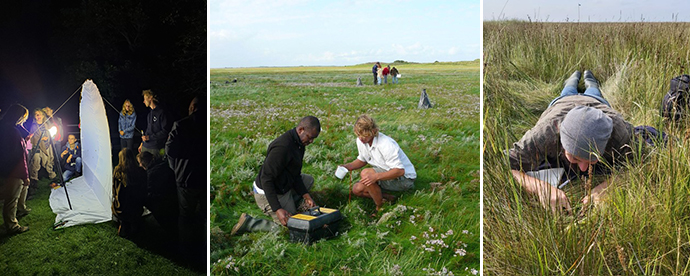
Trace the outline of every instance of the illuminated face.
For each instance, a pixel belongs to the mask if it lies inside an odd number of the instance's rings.
[[[41,124],[43,121],[44,117],[42,112],[35,112],[35,119],[36,123],[37,123]]]
[[[68,143],[71,145],[75,144],[76,140],[75,136],[73,135],[69,135],[68,138]]]
[[[566,151],[565,150],[565,155],[567,160],[572,164],[573,164],[577,165],[580,170],[584,172],[588,170],[589,165],[593,165],[597,163],[598,161],[597,159],[590,161],[573,155]]]
[[[131,103],[130,102],[126,102],[125,105],[125,109],[127,112],[131,112],[133,109],[133,107]]]

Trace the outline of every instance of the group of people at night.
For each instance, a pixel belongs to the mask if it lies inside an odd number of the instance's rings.
[[[381,62],[376,62],[372,68],[372,71],[374,79],[374,85],[388,84],[387,80],[389,75],[391,76],[392,80],[391,84],[398,84],[398,78],[399,72],[396,67],[392,67],[388,64],[385,68],[379,63]]]
[[[0,152],[4,153],[0,161],[0,199],[4,200],[3,207],[3,226],[0,231],[9,234],[16,234],[28,231],[29,227],[20,225],[18,219],[27,215],[32,211],[27,206],[26,201],[32,199],[38,188],[39,173],[42,168],[47,172],[49,178],[53,183],[67,181],[71,178],[81,174],[81,149],[75,134],[69,133],[65,143],[62,121],[59,117],[53,117],[53,110],[49,107],[37,108],[33,111],[34,119],[28,131],[24,126],[29,116],[29,110],[21,104],[13,104],[0,114]]]
[[[269,144],[265,159],[252,185],[253,195],[258,208],[266,215],[271,217],[273,221],[253,217],[245,213],[241,214],[239,221],[232,229],[231,235],[237,235],[248,232],[266,232],[279,230],[281,225],[286,227],[289,217],[318,205],[309,193],[315,181],[314,177],[301,173],[306,147],[319,137],[321,126],[319,119],[313,116],[308,116],[301,119],[296,127],[287,131]],[[368,115],[361,115],[355,120],[354,127],[358,156],[353,162],[340,165],[349,171],[355,171],[369,165],[359,173],[361,179],[352,186],[352,193],[360,197],[373,199],[377,211],[371,215],[376,217],[385,203],[396,199],[389,191],[405,191],[413,188],[417,175],[413,164],[394,139],[380,132],[375,120]]]
[[[151,109],[146,118],[146,128],[141,134],[142,143],[136,148],[133,141],[136,126],[136,113],[130,100],[125,100],[119,115],[118,125],[121,143],[121,149],[118,154],[118,162],[113,171],[113,213],[119,222],[118,235],[130,239],[136,239],[142,235],[145,225],[143,215],[148,209],[156,222],[167,232],[179,236],[180,250],[185,252],[192,248],[205,248],[205,214],[207,177],[206,160],[206,118],[205,105],[202,97],[197,97],[192,100],[188,109],[188,116],[174,122],[163,104],[159,102],[158,95],[151,90],[144,90],[142,94],[145,106]]]

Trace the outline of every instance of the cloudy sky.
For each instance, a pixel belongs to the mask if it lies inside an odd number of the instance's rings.
[[[579,22],[671,22],[675,21],[682,22],[690,21],[690,11],[687,0],[659,0],[653,1],[641,0],[536,0],[483,0],[483,20],[516,19],[537,21],[560,22],[568,21],[573,22],[578,22],[578,7],[579,9]]]
[[[400,60],[419,62],[474,60],[480,58],[480,0],[387,0],[345,0],[341,1],[309,0],[282,0],[278,1],[264,0],[251,1],[241,0],[209,0],[208,32],[210,48],[210,68],[271,66],[351,65],[374,61],[389,62]]]

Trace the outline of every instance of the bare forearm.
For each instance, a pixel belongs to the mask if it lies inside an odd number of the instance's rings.
[[[361,168],[365,166],[367,163],[358,159],[354,159],[356,160],[342,166],[349,170],[347,171],[353,171]]]
[[[510,170],[515,180],[522,185],[526,192],[534,194],[537,194],[538,191],[542,190],[547,187],[544,185],[550,185],[536,178],[530,176],[521,171],[515,170]]]

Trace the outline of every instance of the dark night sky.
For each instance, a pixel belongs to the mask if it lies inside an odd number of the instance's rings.
[[[186,107],[193,96],[206,95],[206,1],[112,1],[68,0],[63,1],[9,1],[0,5],[0,109],[6,109],[11,103],[19,102],[31,110],[38,107],[49,106],[55,110],[77,90],[86,79],[93,79],[104,97],[119,110],[125,97],[131,99],[139,117],[137,127],[145,128],[145,119],[148,109],[143,105],[141,91],[145,89],[152,89],[159,93],[161,100],[174,115],[177,120],[186,114]],[[78,93],[55,115],[63,118],[63,124],[78,124]],[[117,113],[105,103],[111,127],[117,125]]]

